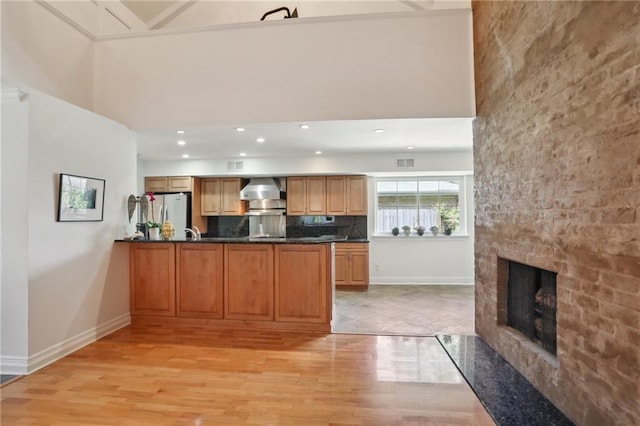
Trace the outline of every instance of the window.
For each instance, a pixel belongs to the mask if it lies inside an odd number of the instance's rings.
[[[464,193],[464,177],[417,177],[412,178],[383,178],[376,180],[376,235],[390,235],[394,227],[410,226],[412,230],[421,225],[429,235],[430,228],[434,226],[438,228],[439,233],[451,233],[460,234],[465,232],[464,225]]]

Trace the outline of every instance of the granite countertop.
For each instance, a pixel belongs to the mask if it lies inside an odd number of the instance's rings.
[[[204,237],[198,241],[184,240],[156,240],[140,239],[136,240],[128,239],[117,239],[116,242],[143,243],[192,243],[196,244],[203,243],[241,243],[286,244],[312,244],[336,242],[369,242],[365,239],[347,240],[347,237],[342,235],[324,235],[326,236],[314,237],[282,238],[278,237]]]

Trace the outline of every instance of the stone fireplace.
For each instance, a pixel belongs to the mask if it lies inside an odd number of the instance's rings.
[[[640,425],[640,142],[640,2],[597,2],[474,1],[473,10],[477,117],[474,121],[476,332],[578,425]],[[517,331],[513,326],[520,319],[508,317],[510,261],[556,273],[556,353],[536,343],[535,318],[533,338],[526,336],[530,329]],[[524,296],[531,305],[531,293]]]

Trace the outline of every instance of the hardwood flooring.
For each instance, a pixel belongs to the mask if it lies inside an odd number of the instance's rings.
[[[433,336],[438,334],[474,335],[474,286],[466,285],[370,285],[367,291],[351,291],[337,290],[333,324],[333,331],[337,333],[352,333]]]
[[[418,337],[240,331],[226,331],[189,327],[135,325],[124,328],[72,354],[37,372],[4,386],[1,391],[1,424],[7,425],[340,425],[494,425],[492,420],[434,337]]]

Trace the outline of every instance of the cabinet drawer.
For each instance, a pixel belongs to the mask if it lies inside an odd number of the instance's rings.
[[[368,251],[368,244],[366,243],[336,243],[335,248],[336,251],[351,251],[349,252],[358,251]]]

